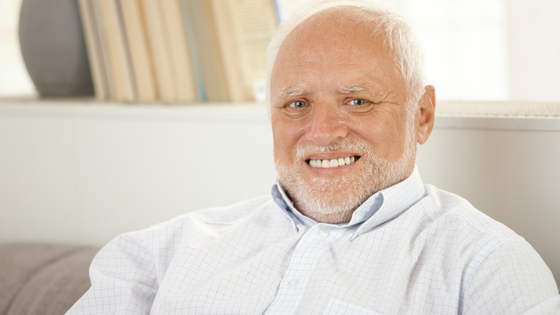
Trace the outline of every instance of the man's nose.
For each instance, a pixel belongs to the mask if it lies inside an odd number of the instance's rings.
[[[322,104],[318,104],[313,109],[311,115],[312,115],[309,129],[306,134],[308,140],[313,142],[318,145],[325,146],[330,145],[347,136],[348,129],[340,112],[338,113],[336,106],[329,106]]]

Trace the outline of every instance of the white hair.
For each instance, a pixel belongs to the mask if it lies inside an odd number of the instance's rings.
[[[407,92],[407,110],[411,112],[415,111],[417,103],[423,95],[426,78],[423,66],[424,62],[424,53],[420,43],[407,20],[385,4],[377,0],[313,0],[299,8],[286,20],[282,22],[272,39],[268,47],[265,66],[266,74],[266,101],[270,109],[270,87],[271,75],[278,52],[284,40],[293,29],[308,18],[317,13],[327,9],[335,8],[352,7],[351,14],[357,14],[360,20],[364,22],[364,27],[370,27],[375,26],[375,32],[385,36],[386,43],[393,52],[394,60],[399,75],[403,78]]]

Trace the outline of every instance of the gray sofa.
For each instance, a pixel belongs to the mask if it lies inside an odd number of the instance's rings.
[[[88,271],[89,266],[95,254],[100,250],[96,247],[53,244],[29,243],[0,243],[0,315],[60,315],[65,313],[86,291],[90,286]]]

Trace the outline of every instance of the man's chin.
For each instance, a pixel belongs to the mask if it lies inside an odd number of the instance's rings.
[[[321,195],[316,198],[308,198],[304,201],[301,195],[298,199],[297,207],[303,214],[314,214],[313,216],[321,215],[326,216],[330,216],[351,215],[355,209],[359,207],[364,202],[361,200],[358,201],[354,200],[348,200],[348,194],[335,194],[322,197]],[[341,200],[347,201],[341,204]]]
[[[304,214],[313,217],[318,215],[329,216],[351,215],[353,211],[363,203],[373,193],[364,187],[352,176],[343,176],[317,177],[306,179],[294,174],[287,174],[279,170],[279,174],[280,182],[290,197],[297,209]]]

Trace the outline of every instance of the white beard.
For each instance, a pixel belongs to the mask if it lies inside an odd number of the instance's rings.
[[[400,158],[393,162],[377,157],[371,151],[365,141],[358,141],[350,142],[344,140],[328,146],[309,145],[297,148],[296,159],[293,165],[282,164],[275,158],[275,163],[280,183],[301,212],[308,213],[314,213],[320,217],[347,213],[341,222],[347,221],[351,218],[351,213],[370,197],[377,192],[396,184],[407,178],[415,161],[416,149],[413,131],[414,122],[413,117],[408,117],[404,151]],[[352,175],[337,176],[332,178],[315,177],[305,179],[300,170],[307,166],[304,157],[311,153],[325,152],[339,150],[356,152],[362,155],[360,159],[365,166],[365,170],[360,176]]]

